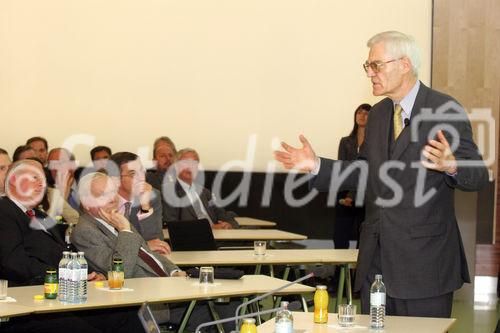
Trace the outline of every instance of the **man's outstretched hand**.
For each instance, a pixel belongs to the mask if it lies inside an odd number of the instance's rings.
[[[284,151],[274,151],[275,159],[283,164],[286,169],[297,169],[308,172],[314,170],[316,163],[317,158],[310,144],[306,138],[302,134],[298,137],[302,144],[302,148],[295,148],[291,146],[284,142],[280,143]]]

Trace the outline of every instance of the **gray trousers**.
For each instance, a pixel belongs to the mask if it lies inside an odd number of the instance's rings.
[[[386,315],[405,316],[430,317],[450,318],[451,314],[453,299],[453,292],[451,292],[446,294],[428,298],[418,299],[399,299],[386,295]],[[370,310],[370,289],[376,274],[382,274],[380,262],[380,249],[378,245],[374,253],[373,260],[367,277],[363,283],[360,291],[361,301],[361,314],[369,314]]]

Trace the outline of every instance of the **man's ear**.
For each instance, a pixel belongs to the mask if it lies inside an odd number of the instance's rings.
[[[412,65],[411,60],[407,57],[403,57],[400,59],[400,63],[402,67],[403,71],[405,74],[412,71]]]

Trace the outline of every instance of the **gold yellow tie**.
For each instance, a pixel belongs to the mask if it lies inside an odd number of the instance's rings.
[[[393,125],[394,139],[397,140],[398,136],[399,136],[403,129],[402,113],[403,109],[402,108],[399,104],[395,104],[394,109],[393,121]]]

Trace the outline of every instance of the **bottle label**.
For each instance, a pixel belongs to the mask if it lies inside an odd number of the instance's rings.
[[[80,280],[87,280],[88,274],[88,268],[82,268],[80,271],[81,275],[80,276]]]
[[[376,306],[385,305],[386,303],[386,294],[380,292],[370,293],[370,305],[372,306]]]
[[[74,270],[70,270],[67,272],[68,278],[68,280],[73,282],[78,281],[79,281],[80,277],[80,270],[78,269],[72,269]]]
[[[47,294],[57,294],[58,290],[58,284],[56,283],[45,283],[44,286],[44,293]]]
[[[289,322],[284,322],[276,323],[275,326],[275,333],[292,333],[293,331],[293,327],[292,322],[291,322],[287,321]]]
[[[59,268],[59,279],[66,280],[67,278],[67,269],[65,268]]]

